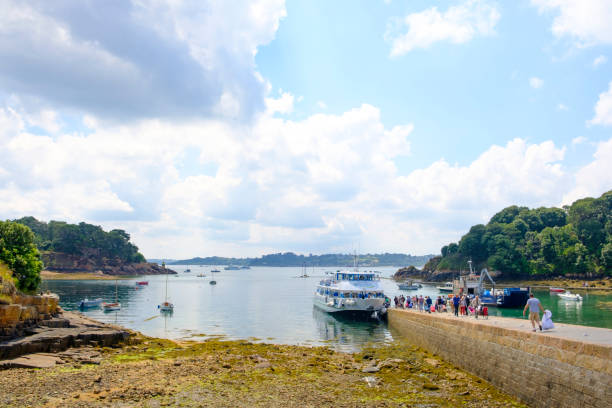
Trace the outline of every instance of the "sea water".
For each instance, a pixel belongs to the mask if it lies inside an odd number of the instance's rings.
[[[313,306],[313,293],[319,281],[339,268],[307,268],[308,278],[299,277],[303,272],[301,267],[253,267],[247,270],[228,271],[221,268],[219,273],[211,273],[212,266],[171,266],[178,274],[168,276],[168,298],[175,305],[173,314],[160,313],[157,306],[164,301],[166,275],[148,276],[115,281],[88,280],[44,281],[41,288],[60,294],[60,305],[67,310],[76,310],[81,299],[101,298],[108,302],[114,302],[116,284],[121,310],[107,313],[100,308],[84,310],[84,314],[100,321],[122,325],[151,336],[175,339],[203,339],[217,337],[287,344],[328,345],[340,351],[354,351],[368,343],[383,343],[392,341],[393,337],[384,322],[352,320],[323,312]],[[563,300],[545,291],[534,291],[545,307],[553,312],[553,321],[612,328],[612,294],[593,294],[579,291],[585,299],[580,303]],[[436,298],[442,294],[433,285],[425,285],[419,291],[400,291],[394,281],[388,278],[396,271],[396,266],[395,267],[361,268],[361,270],[375,270],[382,275],[381,284],[385,293],[392,299],[397,295],[412,296],[416,294]],[[522,310],[489,308],[489,315],[520,317]],[[135,283],[142,280],[150,282],[147,286],[139,286]],[[216,286],[209,283],[211,278],[217,281]]]

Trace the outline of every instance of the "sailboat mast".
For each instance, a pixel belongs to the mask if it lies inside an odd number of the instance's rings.
[[[165,286],[165,302],[167,302],[167,291],[168,277],[168,273],[166,269],[165,268],[165,263],[163,263],[163,265],[164,271],[166,275]]]

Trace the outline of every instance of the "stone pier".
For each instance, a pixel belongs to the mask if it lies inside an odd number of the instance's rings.
[[[423,313],[411,310],[391,309],[388,316],[390,329],[396,334],[421,347],[486,380],[531,406],[538,407],[584,407],[589,408],[612,407],[612,330],[607,329],[555,323],[555,329],[545,332],[532,332],[528,320],[494,317],[485,320],[468,317],[457,317],[444,313]]]

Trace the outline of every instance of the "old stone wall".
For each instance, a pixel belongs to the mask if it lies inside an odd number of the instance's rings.
[[[35,326],[43,320],[47,320],[58,313],[59,309],[58,303],[59,299],[56,295],[49,295],[33,296],[18,294],[14,294],[10,304],[0,304],[0,342],[4,341],[27,334],[29,329]]]
[[[585,407],[589,408],[612,407],[612,346],[595,344],[482,324],[472,319],[455,319],[410,311],[391,309],[388,316],[391,329],[398,332],[409,341],[438,355],[458,366],[486,380],[531,406],[538,407]]]
[[[59,297],[53,294],[42,294],[39,296],[26,295],[19,292],[14,284],[12,274],[6,265],[0,262],[0,342],[4,341],[27,334],[29,329],[35,326],[40,322],[44,320],[48,320],[59,312]]]

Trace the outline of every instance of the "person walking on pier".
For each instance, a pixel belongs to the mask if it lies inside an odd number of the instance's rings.
[[[539,300],[534,297],[533,293],[530,293],[529,298],[524,308],[523,312],[523,316],[525,316],[525,313],[528,307],[529,309],[529,318],[531,322],[534,333],[536,330],[536,322],[538,325],[541,332],[542,330],[542,326],[540,322],[539,311],[545,312]]]

